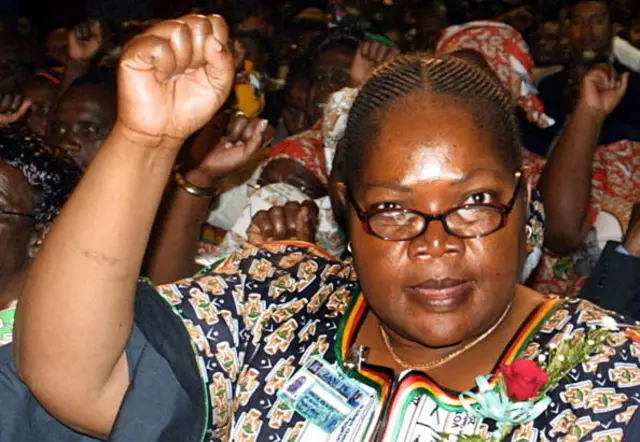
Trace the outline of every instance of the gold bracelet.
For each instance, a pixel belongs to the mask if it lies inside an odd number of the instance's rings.
[[[205,188],[197,186],[189,182],[182,174],[180,170],[176,170],[174,175],[175,183],[188,193],[194,196],[205,198],[214,198],[220,194],[220,189],[215,186],[209,188]]]

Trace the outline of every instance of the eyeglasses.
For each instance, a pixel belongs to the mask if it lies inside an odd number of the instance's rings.
[[[360,209],[351,192],[349,192],[349,197],[356,213],[366,232],[381,239],[389,241],[406,241],[422,236],[432,221],[441,221],[447,234],[463,239],[472,239],[487,236],[501,229],[506,225],[509,214],[513,211],[522,182],[522,174],[519,170],[516,174],[517,181],[513,196],[507,204],[468,204],[456,207],[438,215],[430,215],[413,209],[377,209],[366,211]]]

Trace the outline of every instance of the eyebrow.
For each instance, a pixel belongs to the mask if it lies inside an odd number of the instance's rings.
[[[396,183],[374,183],[367,183],[363,186],[365,190],[369,190],[378,188],[391,190],[406,193],[412,192],[413,186]],[[480,174],[487,173],[497,177],[497,173],[494,169],[486,168],[477,168],[466,173],[459,178],[452,180],[451,184],[456,185],[463,184],[474,178]]]

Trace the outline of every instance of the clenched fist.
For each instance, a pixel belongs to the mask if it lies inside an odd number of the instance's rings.
[[[256,244],[269,241],[293,240],[297,240],[314,243],[318,220],[318,214],[319,210],[317,206],[313,201],[308,200],[301,203],[290,201],[285,206],[275,206],[266,211],[263,210],[256,213],[253,218],[247,232],[249,242]]]
[[[578,106],[589,111],[602,119],[607,118],[615,109],[622,100],[627,90],[630,76],[628,72],[619,75],[612,66],[600,64],[594,67],[583,77],[581,84],[581,91]]]
[[[188,15],[178,19],[160,23],[132,40],[125,49],[121,59],[118,77],[119,85],[118,124],[139,141],[154,146],[167,139],[175,140],[181,143],[197,130],[204,126],[222,106],[231,90],[234,78],[233,58],[228,46],[229,41],[227,24],[221,16]]]

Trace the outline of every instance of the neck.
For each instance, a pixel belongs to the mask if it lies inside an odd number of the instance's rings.
[[[9,275],[0,275],[0,310],[7,308],[11,302],[17,300],[22,289],[26,276],[26,269],[22,269]]]
[[[379,326],[380,334],[395,365],[404,369],[411,368],[416,368],[427,371],[444,364],[477,346],[482,346],[485,341],[490,341],[494,335],[499,335],[507,320],[508,316],[512,313],[512,303],[510,303],[493,322],[490,326],[481,331],[474,336],[454,344],[438,347],[431,347],[408,339],[395,332],[380,322]]]

